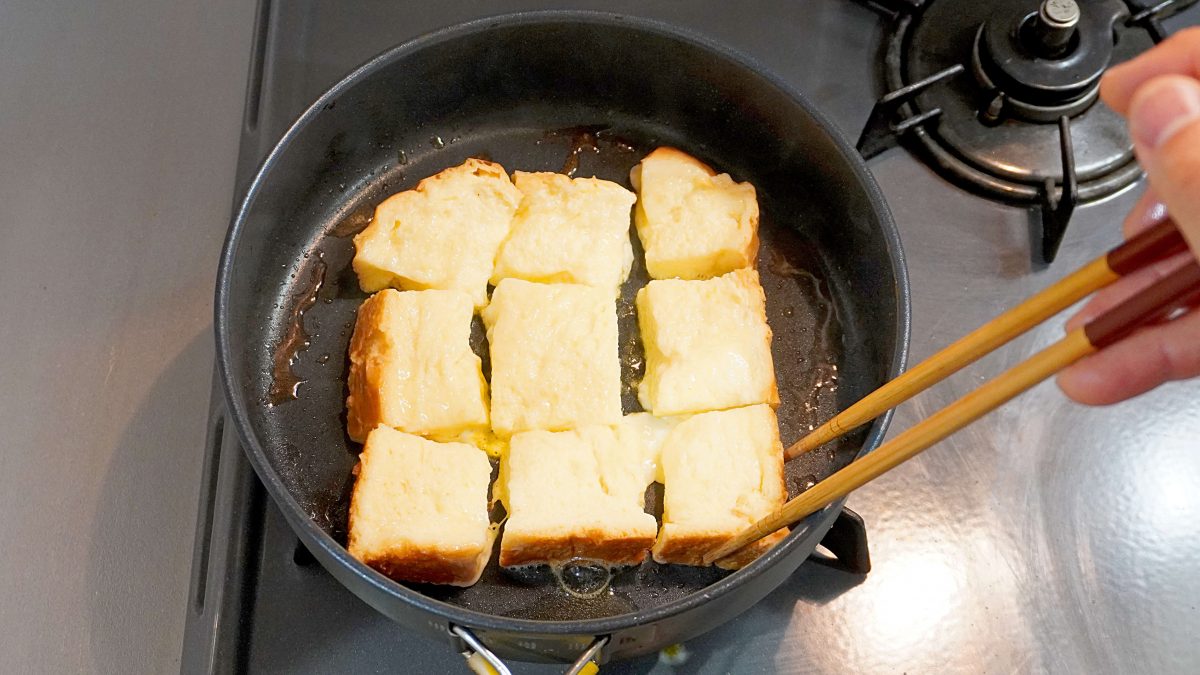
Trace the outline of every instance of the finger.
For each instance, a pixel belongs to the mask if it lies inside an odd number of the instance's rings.
[[[1139,233],[1160,222],[1167,217],[1166,207],[1151,187],[1148,187],[1126,217],[1123,223],[1123,234],[1126,239],[1130,239]]]
[[[1101,81],[1100,94],[1106,104],[1123,116],[1128,115],[1130,103],[1135,91],[1143,84],[1154,77],[1170,74],[1200,77],[1200,27],[1193,27],[1179,31],[1152,49],[1133,59],[1109,68]]]
[[[1124,340],[1085,358],[1061,372],[1057,378],[1058,384],[1066,395],[1078,402],[1090,405],[1109,405],[1143,393],[1165,382],[1200,376],[1200,340],[1195,339],[1200,332],[1200,311],[1193,309],[1189,314],[1167,323],[1142,329]]]
[[[1065,323],[1065,330],[1070,331],[1080,327],[1091,320],[1128,299],[1179,268],[1190,259],[1191,253],[1184,252],[1153,264],[1121,279],[1096,294],[1074,315]]]
[[[1138,157],[1146,170],[1149,181],[1194,251],[1200,257],[1200,80],[1170,75],[1152,79],[1136,91],[1130,106],[1130,129]]]

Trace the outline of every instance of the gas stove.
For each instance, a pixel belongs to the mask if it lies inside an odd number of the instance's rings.
[[[1200,432],[1200,421],[1185,413],[1200,387],[1185,383],[1143,398],[1136,435],[1112,413],[1073,407],[1049,386],[1034,391],[852,496],[871,529],[876,566],[869,576],[861,532],[848,515],[829,546],[842,563],[804,566],[767,600],[670,657],[604,665],[604,672],[1065,671],[1186,670],[1200,661],[1194,634],[1200,587],[1191,569],[1199,552],[1194,513],[1178,514],[1178,476],[1200,477],[1200,456],[1186,452]],[[1096,80],[1107,62],[1127,58],[1200,18],[1191,1],[1049,0],[1043,2],[813,0],[805,3],[681,3],[662,1],[556,4],[652,17],[695,30],[748,54],[795,86],[859,143],[896,217],[908,255],[914,300],[913,359],[924,357],[1117,242],[1120,220],[1137,195],[1140,177],[1121,120],[1096,100]],[[344,590],[301,546],[249,467],[214,386],[183,657],[184,672],[466,672],[461,656],[404,631]],[[261,158],[308,103],[355,66],[382,50],[438,27],[494,13],[551,7],[539,2],[395,4],[260,0],[236,183],[240,194]],[[901,430],[1051,341],[1062,328],[1047,324],[898,410],[892,431]],[[1112,512],[1112,503],[1094,495],[1122,494],[1120,526],[1081,514]],[[515,673],[562,673],[563,666],[516,664]],[[1166,469],[1146,469],[1137,456]]]

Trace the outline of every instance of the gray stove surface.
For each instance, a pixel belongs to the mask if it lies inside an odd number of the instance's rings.
[[[189,593],[188,561],[204,470],[203,420],[212,350],[208,331],[212,274],[235,183],[226,171],[240,129],[237,187],[303,106],[354,66],[392,45],[437,27],[488,14],[552,5],[507,0],[493,3],[276,2],[267,7],[266,49],[251,55],[253,8],[234,1],[192,10],[168,5],[154,13],[62,11],[59,19],[43,19],[48,10],[5,9],[30,29],[0,43],[0,75],[17,75],[6,90],[38,92],[36,76],[78,87],[47,100],[0,97],[17,112],[0,123],[6,144],[0,205],[10,235],[0,251],[0,307],[0,342],[6,349],[0,419],[7,440],[0,467],[0,651],[16,671],[152,672],[175,669],[202,671],[209,660],[182,648],[184,616],[196,611],[198,597]],[[852,495],[848,504],[866,519],[875,570],[863,578],[808,564],[756,608],[687,645],[691,660],[675,669],[649,659],[605,666],[602,672],[1195,672],[1200,664],[1200,420],[1200,382],[1176,384],[1107,410],[1077,407],[1047,383]],[[903,150],[892,150],[870,163],[901,229],[913,287],[913,360],[922,358],[1118,242],[1120,220],[1142,187],[1077,210],[1056,263],[1045,269],[1030,268],[1028,212],[987,202],[950,185]],[[242,621],[238,654],[217,656],[255,672],[463,672],[461,657],[390,624],[304,559],[277,510],[259,497],[240,506],[255,524],[257,587]],[[853,139],[880,92],[876,59],[884,23],[871,8],[846,0],[789,3],[571,2],[552,6],[603,9],[668,20],[742,49],[806,94]],[[1063,331],[1058,318],[899,409],[892,436],[1052,341]],[[227,428],[217,488],[243,496],[257,493]],[[262,65],[251,69],[247,122],[237,127],[235,95],[247,59]],[[61,35],[88,37],[62,46],[72,58],[50,55]],[[516,673],[560,673],[561,667],[516,665]],[[211,585],[204,591],[210,612],[225,591]],[[213,511],[217,521],[235,516],[224,503]],[[1195,9],[1168,25],[1200,21]],[[104,76],[97,85],[70,68]],[[103,107],[123,95],[138,103]],[[104,229],[88,229],[97,211]]]

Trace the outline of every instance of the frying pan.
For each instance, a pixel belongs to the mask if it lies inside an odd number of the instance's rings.
[[[778,586],[814,549],[837,515],[840,504],[809,517],[782,543],[739,572],[647,564],[618,573],[600,594],[570,594],[548,572],[509,573],[491,564],[479,584],[465,589],[397,583],[352,559],[344,548],[350,490],[359,447],[345,437],[346,351],[357,308],[365,298],[349,265],[354,251],[349,235],[367,225],[375,203],[473,155],[497,161],[510,170],[557,170],[629,184],[628,171],[649,149],[673,145],[758,188],[761,210],[759,271],[765,288],[781,402],[778,412],[784,444],[900,372],[906,352],[909,326],[908,284],[898,235],[876,185],[856,152],[809,103],[747,58],[691,33],[651,21],[591,12],[535,12],[477,21],[437,32],[390,50],[356,69],[308,108],[265,159],[237,211],[219,262],[215,321],[218,365],[229,409],[255,470],[303,543],[340,582],[386,616],[455,646],[488,650],[505,659],[573,661],[586,650],[602,661],[636,656],[697,635],[744,611]],[[793,495],[879,444],[888,419],[789,464],[787,485]],[[643,369],[631,298],[648,277],[638,266],[618,303],[626,413],[640,410],[631,386]],[[479,325],[472,343],[489,367]],[[651,490],[649,504],[657,509],[662,496]]]

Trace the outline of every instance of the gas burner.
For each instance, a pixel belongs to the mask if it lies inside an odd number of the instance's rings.
[[[1132,58],[1166,36],[1158,20],[1191,4],[1196,0],[1166,0],[1151,7],[1132,0],[917,0],[893,0],[894,25],[886,47],[884,74],[889,92],[876,103],[857,146],[867,159],[905,139],[939,172],[968,190],[999,201],[1039,208],[1043,227],[1040,258],[1052,262],[1076,203],[1099,200],[1130,185],[1141,176],[1123,120],[1098,99],[1099,80],[1107,66]]]
[[[1117,0],[1096,3],[1084,17],[1074,0],[1045,0],[1035,13],[1016,5],[998,5],[976,31],[971,60],[972,70],[979,85],[993,98],[979,114],[984,124],[997,124],[1008,116],[1036,123],[1052,122],[1063,116],[1075,116],[1087,110],[1097,99],[1100,77],[1112,58],[1116,40],[1116,23],[1129,15],[1125,5]]]

